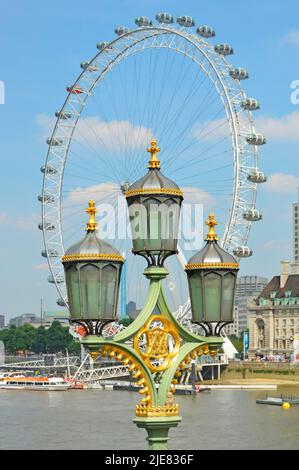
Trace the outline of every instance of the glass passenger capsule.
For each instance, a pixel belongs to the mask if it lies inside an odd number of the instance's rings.
[[[255,209],[251,209],[246,211],[243,214],[243,218],[248,221],[258,221],[262,219],[263,218],[261,212]]]
[[[163,12],[161,12],[156,14],[156,20],[160,23],[170,24],[173,23],[173,16],[169,13]]]
[[[141,16],[143,17],[137,17],[135,20],[135,24],[140,27],[143,27],[152,26],[152,22],[150,18],[149,17],[145,17]]]
[[[247,143],[251,145],[262,145],[266,144],[266,137],[262,134],[252,134],[246,137],[246,139]]]
[[[252,256],[253,252],[249,247],[245,246],[242,246],[234,248],[233,253],[236,256],[242,258],[244,258]]]
[[[214,29],[211,27],[207,25],[205,25],[198,27],[197,30],[196,30],[199,35],[205,38],[208,38],[215,37],[216,34]]]
[[[86,70],[90,72],[94,72],[98,70],[98,67],[94,64],[90,64],[90,62],[82,62],[80,65],[80,67],[84,70]]]
[[[56,111],[55,114],[56,117],[62,119],[70,119],[72,116],[72,114],[66,111],[62,110],[58,111]]]
[[[196,24],[195,23],[194,19],[190,16],[181,16],[176,19],[178,20],[176,20],[179,25],[186,27],[192,27]]]
[[[63,140],[62,138],[54,137],[50,137],[52,138],[48,138],[46,142],[49,146],[59,146],[63,145]]]
[[[57,303],[58,306],[65,307],[67,306],[66,303],[63,298],[58,298],[56,303]]]
[[[51,174],[52,175],[57,173],[57,169],[54,167],[48,164],[46,167],[45,165],[40,168],[40,171],[44,174],[46,173],[47,175]]]
[[[51,203],[55,201],[55,200],[54,196],[47,194],[43,194],[38,195],[38,200],[39,202],[43,202],[44,204],[44,202]]]
[[[123,26],[120,26],[115,29],[115,33],[119,36],[121,36],[129,32],[131,30],[127,27]]]
[[[43,255],[41,256],[45,258],[52,257],[57,257],[59,256],[57,251],[53,249],[49,249],[48,252],[46,250],[42,250],[41,255]]]
[[[267,178],[263,172],[255,171],[253,171],[249,173],[247,177],[248,180],[255,183],[263,183],[267,181]]]
[[[258,101],[259,100],[257,100],[253,98],[247,98],[243,100],[242,99],[241,106],[246,110],[251,110],[251,111],[260,109],[260,105]]]
[[[50,231],[55,229],[55,225],[49,222],[42,223],[42,222],[38,224],[38,228],[41,230],[43,230]]]
[[[105,49],[105,51],[110,51],[114,48],[113,47],[108,45],[111,43],[107,42],[99,42],[99,44],[98,42],[96,46],[97,48],[97,49],[101,51]]]
[[[229,73],[231,77],[237,80],[242,80],[247,79],[249,78],[249,74],[247,70],[244,68],[233,68],[231,69],[230,69]]]
[[[54,278],[52,274],[48,276],[48,279],[47,277],[49,283],[55,283],[55,282],[59,284],[59,283],[63,283],[64,281],[64,277],[60,275],[57,275],[55,278],[55,281]]]
[[[76,94],[81,94],[83,93],[83,89],[78,85],[76,84],[72,84],[74,85],[69,85],[66,87],[66,91],[72,94],[78,95]]]
[[[218,54],[226,56],[228,55],[232,55],[234,52],[233,48],[228,44],[217,44],[219,45],[215,45],[214,49]]]

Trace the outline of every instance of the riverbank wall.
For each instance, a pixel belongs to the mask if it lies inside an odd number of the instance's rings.
[[[263,363],[245,362],[230,362],[226,368],[222,372],[221,376],[221,380],[224,381],[232,379],[285,379],[289,381],[299,382],[299,365],[293,365],[289,363],[275,363],[267,362]]]

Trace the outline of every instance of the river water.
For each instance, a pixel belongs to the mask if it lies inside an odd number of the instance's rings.
[[[138,393],[124,391],[74,390],[63,392],[14,391],[0,390],[0,449],[95,449],[116,450],[127,449],[147,449],[145,430],[139,430],[131,420],[134,414],[134,408],[140,397]],[[218,390],[198,394],[194,396],[177,396],[176,399],[180,405],[180,413],[183,419],[177,428],[170,431],[170,449],[186,449],[190,450],[213,449],[299,449],[299,406],[293,406],[289,411],[276,406],[257,405],[254,400],[265,396],[267,392],[258,391]],[[283,388],[284,395],[299,395],[299,390]],[[270,392],[271,396],[280,395],[280,390]]]

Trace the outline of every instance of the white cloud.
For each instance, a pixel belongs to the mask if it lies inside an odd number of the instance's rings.
[[[280,193],[292,193],[296,192],[299,185],[299,178],[291,174],[277,173],[269,176],[265,187],[268,191]]]
[[[213,196],[207,192],[199,188],[193,187],[183,187],[182,189],[184,196],[184,202],[187,203],[200,204],[209,206],[213,204],[214,200]]]
[[[294,30],[290,31],[282,38],[281,43],[284,44],[288,44],[292,45],[299,46],[299,31],[297,30]]]
[[[108,122],[102,121],[98,116],[79,119],[75,132],[73,137],[75,141],[88,146],[94,149],[100,149],[108,151],[121,152],[125,150],[131,150],[141,148],[146,148],[152,136],[152,130],[143,126],[134,126],[129,120],[116,120]],[[52,134],[55,122],[54,118],[41,114],[36,116],[36,120],[42,129],[42,137],[45,141]]]
[[[107,202],[111,197],[117,194],[121,195],[121,192],[119,186],[113,183],[108,182],[86,187],[78,187],[73,190],[69,193],[67,198],[64,202],[68,207],[70,203],[79,204],[81,203],[86,205],[89,199],[93,199],[97,201],[103,201]]]
[[[299,112],[297,111],[276,118],[270,117],[255,117],[254,121],[255,121],[256,132],[265,134],[267,139],[276,140],[286,140],[299,141]],[[192,137],[200,141],[214,140],[224,138],[229,135],[230,131],[226,119],[220,119],[204,123],[197,123],[194,127],[191,132]],[[245,124],[241,121],[240,124],[241,127]]]
[[[256,126],[257,132],[261,132],[265,134],[266,138],[270,139],[281,140],[292,140],[299,141],[299,112],[295,111],[293,113],[276,118],[266,117],[259,117],[255,119]]]

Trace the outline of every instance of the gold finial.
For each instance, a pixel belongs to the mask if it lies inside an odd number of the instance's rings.
[[[216,221],[213,213],[210,213],[209,216],[209,220],[204,223],[208,226],[209,226],[209,232],[206,237],[206,240],[211,241],[219,240],[218,239],[217,235],[215,232],[214,227],[218,224]]]
[[[95,231],[97,228],[97,224],[95,220],[95,215],[97,211],[96,207],[95,206],[95,201],[92,199],[90,199],[89,202],[89,207],[86,209],[85,210],[89,215],[90,216],[89,221],[88,221],[86,230],[89,231]]]
[[[151,158],[149,162],[148,168],[151,169],[155,169],[155,168],[159,169],[160,167],[160,162],[157,157],[157,153],[161,152],[159,147],[157,147],[157,143],[156,139],[153,138],[151,141],[151,148],[150,146],[147,150],[147,152],[151,153]]]

